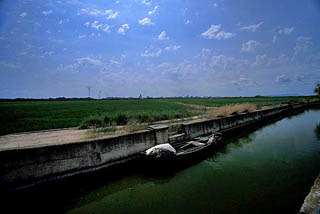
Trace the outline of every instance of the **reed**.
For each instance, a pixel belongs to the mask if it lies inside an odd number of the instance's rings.
[[[208,109],[208,117],[210,118],[219,117],[223,117],[231,115],[235,115],[240,113],[251,112],[257,109],[257,107],[255,104],[249,103],[243,103],[241,104],[229,105],[213,108],[212,107],[209,111]]]

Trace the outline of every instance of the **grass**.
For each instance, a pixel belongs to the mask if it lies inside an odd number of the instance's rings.
[[[102,114],[92,115],[82,120],[80,127],[81,129],[94,128],[113,126],[118,125],[116,126],[121,126],[130,124],[131,125],[135,125],[143,123],[150,123],[158,121],[174,119],[180,118],[189,117],[192,115],[190,111],[182,112],[175,112],[177,113],[166,111],[168,112],[148,112],[150,113],[143,112],[145,113],[127,114],[121,113],[110,116],[107,114]]]
[[[84,128],[91,127],[111,127],[115,125],[150,123],[157,121],[188,117],[205,113],[204,110],[190,106],[178,104],[184,103],[210,107],[215,107],[245,103],[251,103],[257,105],[258,108],[265,105],[276,105],[284,103],[301,102],[302,100],[314,98],[314,97],[263,97],[259,98],[193,98],[171,99],[145,99],[141,100],[135,99],[109,100],[80,100],[58,101],[5,101],[0,102],[0,135],[20,132],[72,127],[80,127]]]
[[[104,125],[100,123],[106,123],[106,124],[115,122],[118,125],[122,125],[128,122],[126,118],[133,119],[140,121],[154,121],[164,119],[183,117],[199,114],[198,111],[190,107],[168,102],[164,102],[159,99],[138,100],[132,99],[130,100],[124,99],[122,100],[90,100],[68,101],[22,101],[0,102],[0,135],[19,132],[33,131],[60,128],[75,127],[85,123],[84,121],[88,121],[88,125]]]
[[[259,108],[269,105],[276,105],[283,104],[301,102],[310,100],[315,98],[313,97],[234,97],[236,98],[231,97],[227,97],[225,98],[188,98],[170,99],[170,102],[180,102],[188,104],[192,104],[209,107],[218,107],[227,105],[231,105],[245,103],[250,103],[254,104]]]
[[[242,104],[227,105],[219,107],[214,108],[209,110],[208,113],[207,112],[209,118],[218,117],[224,117],[230,115],[235,115],[240,113],[251,112],[257,109],[257,107],[255,104],[251,103],[240,103]]]

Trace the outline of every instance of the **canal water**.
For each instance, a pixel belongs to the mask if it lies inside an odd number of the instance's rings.
[[[100,177],[95,187],[86,188],[71,197],[68,188],[61,192],[61,198],[65,193],[69,198],[61,200],[57,199],[46,210],[56,207],[64,207],[63,212],[75,214],[101,213],[137,213],[141,214],[146,213],[160,214],[167,213],[291,213],[298,212],[315,179],[320,172],[320,110],[309,110],[295,116],[289,117],[262,127],[257,127],[253,130],[248,130],[235,133],[225,141],[226,145],[222,147],[206,159],[186,168],[178,170],[173,173],[162,176],[148,175],[145,170],[128,169],[129,172],[111,179]],[[81,182],[77,182],[78,190],[82,188]]]

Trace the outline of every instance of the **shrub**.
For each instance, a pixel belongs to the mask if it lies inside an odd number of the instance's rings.
[[[115,117],[115,121],[117,125],[124,125],[128,124],[129,119],[127,115],[125,114],[120,114]]]
[[[113,118],[108,117],[110,116],[104,115],[103,118],[104,125],[107,126],[111,125],[113,120],[111,119]]]
[[[91,116],[87,118],[86,118],[82,121],[80,125],[80,129],[84,129],[92,127],[101,127],[105,124],[102,123],[104,123],[102,119],[101,120],[101,116],[97,115],[92,115],[94,116]]]
[[[143,123],[148,122],[152,122],[152,119],[149,115],[145,114],[140,114],[136,117],[138,121],[138,122]]]

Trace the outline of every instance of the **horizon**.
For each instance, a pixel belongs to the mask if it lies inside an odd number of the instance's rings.
[[[113,96],[109,97],[100,97],[102,98],[94,97],[58,97],[38,98],[27,97],[7,98],[0,98],[0,101],[7,100],[27,101],[38,100],[54,100],[52,101],[59,100],[57,101],[64,100],[97,100],[118,99],[189,99],[198,98],[202,99],[219,98],[275,98],[296,97],[317,97],[317,95],[309,95],[289,94],[281,94],[277,95],[266,95],[246,96],[191,96],[185,95],[187,96],[171,96],[167,97],[161,96],[160,97],[144,96],[140,97],[140,95],[135,97],[134,96],[122,97],[117,97]]]
[[[147,0],[138,0],[124,1],[118,0],[103,2],[95,0],[88,3],[82,0],[69,0],[65,2],[54,0],[37,3],[32,0],[23,0],[11,1],[5,0],[0,2],[0,45],[3,49],[0,53],[0,99],[46,99],[54,97],[84,98],[113,97],[137,97],[141,94],[145,97],[183,97],[187,96],[198,97],[247,97],[289,94],[301,96],[312,96],[314,87],[320,80],[320,28],[315,27],[320,19],[320,1],[316,0],[305,1],[293,0],[276,1],[232,0],[205,0],[200,2],[189,0],[182,2]],[[88,87],[92,87],[88,95]]]

